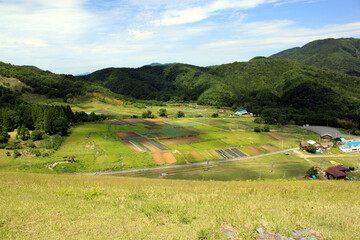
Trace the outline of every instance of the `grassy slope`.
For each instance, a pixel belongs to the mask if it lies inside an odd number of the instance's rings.
[[[325,239],[356,239],[358,235],[360,206],[358,182],[331,181],[291,181],[209,182],[137,179],[112,177],[106,177],[32,174],[0,172],[0,238],[7,239],[119,239],[198,239],[227,239],[221,229],[226,225],[230,225],[238,231],[238,236],[243,239],[255,238],[255,229],[263,226],[272,232],[287,235],[298,228],[310,228]]]

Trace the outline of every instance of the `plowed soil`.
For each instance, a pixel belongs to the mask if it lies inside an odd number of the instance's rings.
[[[246,148],[252,152],[256,154],[262,154],[262,152],[255,148],[251,146],[247,146]]]
[[[278,134],[264,134],[267,136],[272,139],[277,140],[284,140],[286,141],[291,139],[288,139],[288,138]]]
[[[120,138],[124,139],[125,138],[139,137],[143,137],[142,136],[134,132],[115,132],[114,134]]]
[[[166,163],[169,164],[176,163],[177,160],[176,159],[171,152],[166,152],[162,154],[164,159],[165,159]]]
[[[166,139],[160,140],[160,142],[167,145],[174,144],[182,144],[198,142],[202,141],[202,139],[195,137],[186,137],[182,138]]]
[[[203,159],[201,155],[200,156],[199,152],[195,151],[192,151],[191,154],[196,160],[202,160]]]
[[[274,151],[276,151],[280,149],[275,146],[271,144],[267,144],[265,145],[261,145],[261,147],[271,152]]]
[[[152,157],[153,157],[155,163],[160,165],[163,164],[164,164],[164,159],[162,157],[160,153],[152,153]]]

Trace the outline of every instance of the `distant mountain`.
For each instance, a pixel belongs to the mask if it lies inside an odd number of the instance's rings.
[[[356,76],[360,77],[360,39],[352,38],[347,38],[335,39],[329,38],[331,39],[317,40],[309,43],[300,48],[301,47],[292,48],[278,53],[271,56],[271,58],[276,57],[281,57],[290,59],[294,60],[310,65],[330,70],[340,71],[349,75]]]

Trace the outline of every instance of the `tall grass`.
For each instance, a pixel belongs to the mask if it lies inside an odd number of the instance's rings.
[[[227,239],[221,228],[229,224],[238,231],[237,236],[242,239],[254,239],[256,235],[256,228],[262,226],[274,233],[278,233],[288,236],[295,230],[302,228],[312,229],[324,239],[358,239],[360,203],[359,194],[359,183],[343,181],[296,181],[280,180],[272,181],[206,182],[200,181],[132,179],[115,177],[31,174],[0,172],[0,238],[5,239],[202,239]]]

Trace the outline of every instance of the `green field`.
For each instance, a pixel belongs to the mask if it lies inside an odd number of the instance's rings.
[[[0,172],[0,239],[225,239],[224,226],[231,226],[239,239],[256,239],[256,228],[264,227],[271,232],[289,236],[293,231],[303,228],[310,229],[323,239],[353,240],[358,238],[360,204],[359,193],[359,182],[337,181],[308,181],[280,180],[227,182],[143,179],[93,176],[56,175]]]

